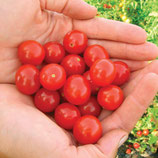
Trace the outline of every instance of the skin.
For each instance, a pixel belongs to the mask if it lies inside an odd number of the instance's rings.
[[[155,61],[148,65],[146,61],[155,59],[158,55],[158,50],[156,46],[151,43],[146,42],[146,35],[145,31],[138,27],[133,25],[100,18],[93,18],[96,14],[96,9],[91,7],[81,0],[40,0],[13,0],[0,1],[0,19],[1,23],[0,36],[0,99],[0,143],[0,157],[7,158],[54,158],[114,158],[118,148],[125,140],[120,145],[120,140],[129,133],[150,103],[158,90],[158,62]],[[20,43],[26,40],[36,40],[43,44],[49,41],[56,41],[61,42],[65,34],[72,29],[83,31],[88,35],[89,40],[89,44],[101,44],[106,48],[113,60],[125,60],[133,72],[130,80],[123,88],[126,98],[119,109],[112,113],[104,110],[100,116],[103,127],[103,135],[97,144],[92,145],[78,146],[70,133],[63,130],[55,123],[51,117],[48,117],[35,108],[31,98],[18,92],[14,84],[14,76],[17,69],[20,65],[17,55],[17,48]]]

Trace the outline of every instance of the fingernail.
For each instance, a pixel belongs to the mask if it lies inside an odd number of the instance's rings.
[[[128,139],[128,135],[124,135],[126,136],[122,137],[119,143],[119,147],[123,145],[126,141]]]

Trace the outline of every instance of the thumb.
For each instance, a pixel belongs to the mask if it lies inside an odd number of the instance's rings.
[[[99,141],[97,145],[100,150],[108,157],[106,158],[114,158],[116,156],[118,149],[128,138],[128,133],[123,130],[119,129],[115,129],[115,130],[110,131],[103,136]]]
[[[97,11],[98,10],[94,7],[90,5],[82,0],[41,0],[41,5],[42,9],[46,9],[48,10],[57,12],[65,14],[66,16],[70,16],[71,18],[78,19],[88,19],[92,18],[96,15]]]

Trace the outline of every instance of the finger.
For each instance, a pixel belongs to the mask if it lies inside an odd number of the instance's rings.
[[[156,60],[154,61],[148,65],[148,66],[141,70],[131,73],[130,80],[128,83],[123,86],[123,89],[125,97],[129,95],[137,85],[143,77],[145,75],[151,72],[152,73],[158,74],[158,68],[157,70],[158,66],[158,60]]]
[[[158,75],[154,73],[148,73],[150,74],[146,74],[137,85],[137,86],[133,91],[125,100],[121,107],[119,108],[111,115],[107,118],[102,121],[103,129],[104,132],[106,132],[113,129],[119,128],[129,132],[133,129],[135,125],[140,118],[148,107],[151,102],[156,94],[158,90]]]
[[[128,133],[122,130],[118,129],[117,130],[113,130],[105,134],[98,142],[96,146],[97,146],[99,150],[107,156],[107,158],[114,158],[116,155],[119,147],[126,141],[128,137]]]
[[[43,9],[45,9],[57,12],[62,13],[75,19],[89,19],[95,17],[96,13],[97,13],[97,9],[95,7],[88,4],[82,0],[42,0],[41,3],[42,10]]]
[[[129,60],[144,60],[142,61],[154,60],[158,55],[158,47],[152,43],[148,42],[147,42],[143,44],[138,45],[123,43],[110,41],[100,40],[90,40],[89,43],[89,45],[96,44],[102,45],[109,53],[112,58],[124,59]]]
[[[103,109],[101,113],[98,118],[99,118],[100,122],[101,121],[107,117],[112,114],[112,111],[110,111]]]
[[[126,60],[116,59],[112,59],[112,61],[121,61],[127,64],[132,72],[133,71],[134,71],[142,69],[146,66],[148,65],[148,61],[140,61]]]
[[[136,44],[144,43],[146,40],[146,36],[147,38],[146,32],[141,28],[135,25],[112,20],[110,20],[102,18],[96,18],[92,19],[83,21],[79,20],[74,20],[74,22],[73,24],[75,29],[85,32],[88,36],[89,38],[96,39],[103,39],[117,41]]]

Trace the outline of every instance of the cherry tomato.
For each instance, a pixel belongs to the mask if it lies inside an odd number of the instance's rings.
[[[138,137],[141,137],[142,135],[142,131],[140,130],[138,131],[136,132],[138,133],[136,133]]]
[[[99,45],[92,45],[90,46],[85,50],[84,55],[84,59],[86,63],[89,67],[92,66],[92,65],[96,60],[101,59],[109,59],[109,57],[108,53],[105,48]]]
[[[87,35],[85,33],[75,30],[74,30],[70,32],[65,35],[63,43],[66,51],[70,53],[76,54],[80,54],[81,53],[86,49],[88,41]]]
[[[73,127],[75,123],[80,117],[80,112],[77,107],[76,107],[73,105],[69,103],[64,103],[60,105],[56,108],[55,113],[55,120],[59,126],[65,129],[69,130],[73,129]]]
[[[57,90],[61,88],[64,84],[66,80],[66,73],[63,67],[57,64],[49,64],[45,66],[44,66],[41,71],[40,74],[40,81],[43,87],[49,90]]]
[[[107,110],[116,110],[122,103],[124,99],[123,91],[122,91],[120,87],[113,85],[109,85],[109,86],[102,88],[99,90],[97,98],[98,99],[98,103],[104,108]]]
[[[58,105],[59,105],[60,100],[60,96],[58,92],[52,91],[47,90],[43,88],[41,88],[36,94],[34,98],[34,102],[36,107],[41,111],[45,113],[53,112],[53,111],[57,106]]]
[[[95,85],[92,81],[90,75],[90,71],[86,71],[83,75],[89,82],[91,86],[91,91],[93,95],[94,93],[94,95],[98,93],[100,87]]]
[[[72,54],[73,55],[69,55],[64,58],[61,63],[61,64],[64,68],[68,76],[78,74],[82,74],[85,70],[85,63],[83,59],[83,58],[78,55]]]
[[[44,46],[46,53],[45,61],[48,63],[60,63],[64,57],[65,56],[65,52],[64,48],[60,43],[54,42],[49,42],[44,45]]]
[[[61,102],[67,102],[67,101],[64,94],[64,87],[63,87],[59,89],[59,91],[61,98]]]
[[[138,143],[134,143],[133,146],[136,150],[137,149],[140,147],[140,144]]]
[[[134,146],[131,144],[129,144],[128,147],[131,148]]]
[[[149,131],[150,130],[146,129],[144,130],[143,131],[143,135],[145,136],[149,135]]]
[[[18,54],[19,58],[23,64],[29,64],[36,65],[40,65],[43,61],[45,57],[45,51],[42,45],[39,43],[38,42],[29,40],[30,41],[26,41],[21,44],[18,49]]]
[[[93,83],[98,86],[106,86],[112,83],[116,75],[116,70],[114,65],[112,61],[108,59],[99,59],[95,62],[94,62],[90,69],[90,75]]]
[[[74,126],[73,131],[74,136],[79,143],[84,145],[85,144],[93,144],[97,142],[100,138],[102,135],[102,126],[99,120],[95,117],[91,115],[86,115],[82,117],[77,120]]]
[[[81,105],[87,102],[90,97],[91,93],[91,90],[89,82],[82,76],[80,75],[73,75],[69,77],[66,82],[64,86],[64,94],[66,99],[71,103],[77,105]]]
[[[80,106],[79,105],[79,109],[81,113],[81,115],[92,115],[98,117],[99,116],[101,112],[101,108],[97,101],[96,97],[93,97],[93,96],[88,100],[89,101],[84,104]]]
[[[131,154],[131,149],[127,149],[126,152],[126,154]]]
[[[130,70],[127,64],[121,61],[115,61],[114,64],[116,68],[116,76],[113,82],[113,84],[120,86],[127,82],[129,80],[130,76]]]
[[[39,71],[35,66],[31,65],[24,65],[20,67],[17,72],[15,78],[16,85],[19,91],[27,95],[31,95],[35,93],[40,88],[39,75]]]

